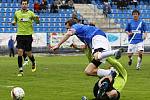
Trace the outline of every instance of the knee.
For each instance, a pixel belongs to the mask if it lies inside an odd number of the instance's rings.
[[[23,54],[23,50],[22,49],[18,49],[18,56],[22,56]]]
[[[87,76],[91,76],[92,75],[92,71],[87,69],[85,69],[84,72]]]
[[[26,52],[28,57],[32,57],[32,53],[30,52]]]
[[[96,54],[95,52],[93,56],[95,60],[99,60],[101,55],[101,52],[96,52]]]

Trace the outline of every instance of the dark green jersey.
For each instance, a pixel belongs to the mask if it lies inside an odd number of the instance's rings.
[[[17,35],[32,35],[34,33],[33,28],[33,22],[36,15],[31,11],[29,10],[25,11],[21,10],[17,10],[19,11],[16,11],[14,16],[14,20],[17,24],[18,25],[17,28]]]

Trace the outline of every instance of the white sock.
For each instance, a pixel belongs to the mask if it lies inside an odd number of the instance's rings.
[[[97,71],[97,75],[101,77],[104,76],[106,76],[110,74],[111,70],[99,69]]]
[[[139,56],[137,62],[137,67],[140,67],[141,65],[142,60]]]
[[[119,51],[117,50],[109,50],[111,51],[106,51],[98,54],[98,59],[100,59],[100,60],[107,57],[114,55],[116,51]]]
[[[132,57],[130,57],[129,60],[132,60]]]
[[[21,68],[20,66],[19,70],[23,70],[22,66]]]

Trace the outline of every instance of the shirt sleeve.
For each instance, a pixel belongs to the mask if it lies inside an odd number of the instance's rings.
[[[127,23],[125,31],[130,32],[131,32],[131,24],[129,23]]]
[[[147,32],[147,27],[145,22],[143,22],[142,25],[142,29],[143,33]]]

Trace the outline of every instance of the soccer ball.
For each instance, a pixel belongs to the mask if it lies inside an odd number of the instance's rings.
[[[12,89],[11,92],[11,96],[13,100],[23,100],[23,99],[25,95],[25,94],[24,90],[20,87],[16,87]]]

